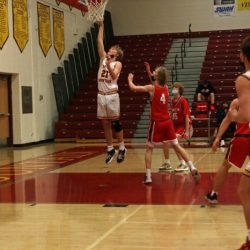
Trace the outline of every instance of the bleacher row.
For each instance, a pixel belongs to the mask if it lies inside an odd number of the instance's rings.
[[[173,39],[187,37],[188,33],[173,33],[169,34],[159,34],[145,35],[123,36],[115,37],[111,44],[119,44],[124,50],[123,69],[119,79],[119,90],[121,102],[121,120],[124,130],[124,136],[128,138],[133,138],[134,134],[148,98],[146,94],[132,92],[128,89],[127,80],[127,75],[131,72],[135,74],[135,82],[143,84],[148,83],[148,77],[145,70],[144,61],[148,61],[151,64],[152,68],[163,63],[171,46]],[[232,100],[236,96],[234,84],[235,79],[240,73],[242,69],[239,65],[239,50],[241,41],[246,35],[250,33],[250,30],[230,30],[226,31],[215,31],[193,32],[191,37],[209,37],[207,50],[200,78],[200,80],[210,80],[216,88],[216,101],[221,102]],[[75,140],[75,138],[96,139],[105,137],[100,122],[96,117],[97,102],[96,98],[97,94],[97,83],[96,78],[98,69],[96,65],[81,85],[79,89],[70,100],[69,104],[60,115],[59,121],[55,125],[55,138],[60,140],[65,138]],[[195,120],[194,123],[194,136],[199,137],[207,136],[207,126],[206,121]],[[212,132],[216,124],[215,115],[213,112],[211,122]],[[195,99],[191,107],[193,108],[195,103]]]
[[[240,65],[240,45],[242,41],[246,36],[250,34],[250,30],[233,30],[231,31],[221,31],[219,35],[217,30],[216,32],[210,34],[205,58],[202,69],[200,77],[200,81],[205,80],[205,79],[211,81],[214,87],[216,92],[215,96],[216,104],[216,108],[220,108],[224,102],[229,102],[236,97],[235,84],[235,80],[239,74],[241,74],[243,69]],[[205,137],[208,133],[206,127],[207,121],[194,121],[194,136],[201,137]],[[216,124],[216,111],[211,113],[211,134],[214,131]],[[196,105],[195,100],[192,105],[192,109],[194,110]],[[195,113],[193,110],[193,115]]]
[[[144,61],[148,61],[152,66],[162,64],[166,56],[171,45],[171,39],[156,39],[149,36],[147,40],[146,36],[137,39],[133,38],[130,43],[117,37],[111,44],[118,44],[124,49],[123,69],[119,79],[119,90],[121,105],[121,120],[124,131],[124,137],[132,138],[134,134],[148,98],[147,94],[139,93],[134,93],[129,90],[127,83],[127,76],[129,72],[136,73],[135,81],[142,83],[148,82],[148,77],[145,70]],[[61,114],[60,119],[55,126],[55,130],[56,138],[66,138],[91,139],[104,138],[104,134],[101,126],[101,122],[96,118],[97,104],[97,67],[90,75],[87,80],[71,100],[68,107],[65,110],[64,114]]]

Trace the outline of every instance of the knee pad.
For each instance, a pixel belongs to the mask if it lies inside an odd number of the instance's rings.
[[[120,132],[122,129],[122,127],[119,120],[115,120],[117,121],[112,121],[112,127],[115,131],[116,132]]]

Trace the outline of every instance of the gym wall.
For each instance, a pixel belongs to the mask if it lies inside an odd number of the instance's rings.
[[[28,0],[28,10],[29,16],[28,20],[29,34],[29,40],[23,52],[20,51],[13,37],[13,27],[12,0],[8,0],[8,9],[9,35],[8,39],[0,52],[0,74],[7,73],[12,75],[12,97],[13,119],[13,144],[25,144],[50,139],[54,137],[54,123],[58,115],[55,101],[54,92],[51,76],[52,72],[56,71],[57,67],[63,64],[63,60],[86,33],[89,29],[91,25],[79,10],[74,9],[70,10],[68,6],[62,3],[58,6],[55,0],[41,0],[40,3],[50,6],[52,45],[45,57],[39,45],[38,34],[37,0]],[[65,40],[65,50],[60,60],[53,46],[52,7],[64,12]],[[32,86],[33,109],[32,113],[23,114],[21,92],[22,86]]]
[[[250,10],[241,11],[237,11],[237,7],[233,15],[229,16],[219,16],[214,14],[214,0],[135,0],[110,0],[107,8],[112,14],[113,26],[115,35],[123,35],[146,34],[163,33],[184,32],[188,32],[188,25],[192,23],[192,31],[224,30],[230,29],[249,28],[249,18]],[[235,0],[236,4],[241,0]]]

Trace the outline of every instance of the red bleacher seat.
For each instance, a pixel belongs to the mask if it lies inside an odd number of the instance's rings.
[[[209,43],[207,47],[207,50],[211,50],[212,48],[212,50],[223,49],[238,50],[240,47],[240,43],[238,42],[234,43],[230,43],[226,44],[218,43]]]
[[[239,66],[215,66],[213,67],[203,66],[202,71],[202,73],[211,73],[215,72],[213,73],[224,72],[232,72],[236,73],[240,72],[242,68]]]
[[[209,55],[206,55],[205,60],[214,60],[212,61],[217,60],[239,60],[239,54],[219,54],[215,55],[211,54],[207,54]]]
[[[235,79],[213,79],[212,83],[213,83],[214,86],[230,86],[232,89],[235,85]]]
[[[210,67],[219,66],[238,66],[240,61],[241,60],[226,60],[223,59],[219,60],[207,60],[203,62],[203,67],[207,67],[212,66]]]
[[[215,55],[226,54],[230,54],[228,53],[233,54],[239,56],[240,52],[240,49],[231,49],[233,48],[228,49],[224,48],[225,49],[221,48],[219,49],[211,49],[207,50],[206,55]]]
[[[216,101],[221,102],[227,101],[231,101],[237,97],[237,94],[235,93],[226,93],[222,94],[215,94],[215,97]]]
[[[205,79],[213,81],[213,79],[236,79],[238,77],[239,73],[237,72],[238,73],[232,72],[223,72],[221,73],[203,73],[200,75],[200,79],[202,80],[206,80]]]
[[[229,94],[236,93],[235,87],[233,86],[214,86],[217,94],[223,93],[224,94]]]

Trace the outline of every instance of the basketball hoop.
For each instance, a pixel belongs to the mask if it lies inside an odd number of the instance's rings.
[[[88,10],[87,15],[87,19],[92,22],[96,22],[103,21],[104,19],[104,14],[106,6],[108,2],[108,0],[88,0],[87,3]]]

